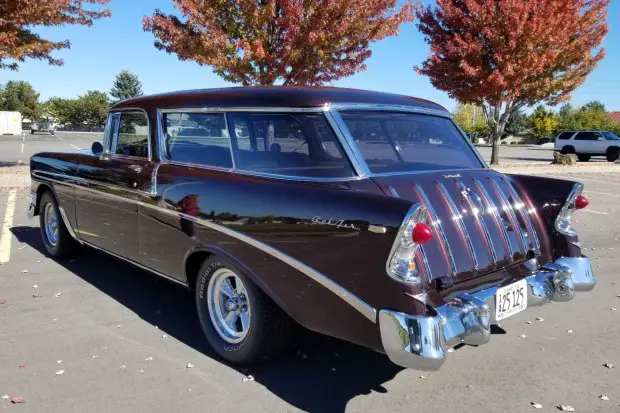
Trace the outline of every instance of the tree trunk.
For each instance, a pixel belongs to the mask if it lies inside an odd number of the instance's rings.
[[[501,133],[499,136],[494,133],[492,133],[492,150],[491,161],[491,165],[499,165],[499,161],[500,143]]]

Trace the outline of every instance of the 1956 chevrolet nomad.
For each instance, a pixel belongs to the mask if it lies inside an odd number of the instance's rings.
[[[532,306],[572,299],[577,291],[590,291],[595,283],[589,259],[582,255],[579,240],[570,220],[574,211],[588,205],[581,184],[557,179],[503,174],[490,170],[444,108],[426,100],[390,94],[333,88],[238,88],[181,92],[131,99],[111,107],[102,144],[96,141],[91,151],[75,153],[38,153],[31,158],[32,194],[29,215],[39,215],[43,241],[50,256],[63,257],[75,252],[80,244],[96,248],[192,289],[205,337],[221,357],[235,363],[248,363],[274,356],[286,343],[295,324],[386,353],[395,364],[418,369],[437,369],[445,362],[447,350],[458,344],[481,345],[490,341],[490,325]]]

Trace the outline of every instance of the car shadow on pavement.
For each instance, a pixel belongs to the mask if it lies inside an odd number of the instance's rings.
[[[373,392],[388,393],[382,385],[404,369],[390,362],[387,356],[359,346],[299,328],[291,348],[279,357],[264,364],[247,368],[229,366],[246,375],[252,375],[256,381],[287,403],[306,412],[343,412],[348,402],[355,397]],[[220,363],[227,364],[217,357],[203,337],[195,309],[193,294],[184,288],[108,255],[90,248],[84,248],[76,260],[56,260],[74,274],[126,307],[145,321],[159,328],[164,333],[178,340]],[[11,229],[18,240],[45,254],[38,227],[20,226]]]

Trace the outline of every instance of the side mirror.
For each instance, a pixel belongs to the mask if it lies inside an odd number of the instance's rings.
[[[102,146],[101,142],[97,141],[92,144],[91,149],[94,155],[98,156],[102,154],[104,150],[103,146]]]

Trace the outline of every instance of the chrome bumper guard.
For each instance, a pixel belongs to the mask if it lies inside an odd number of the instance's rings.
[[[469,294],[463,293],[449,299],[447,303],[439,307],[430,309],[435,313],[428,316],[414,316],[385,309],[380,311],[379,320],[382,343],[385,351],[392,362],[405,367],[421,370],[438,370],[445,361],[447,350],[459,344],[479,345],[486,344],[490,339],[490,327],[495,321],[495,294],[500,286],[496,286]],[[590,291],[596,283],[589,257],[563,257],[543,267],[525,278],[528,285],[528,307],[543,305],[551,301],[570,301],[574,296],[576,291]]]

